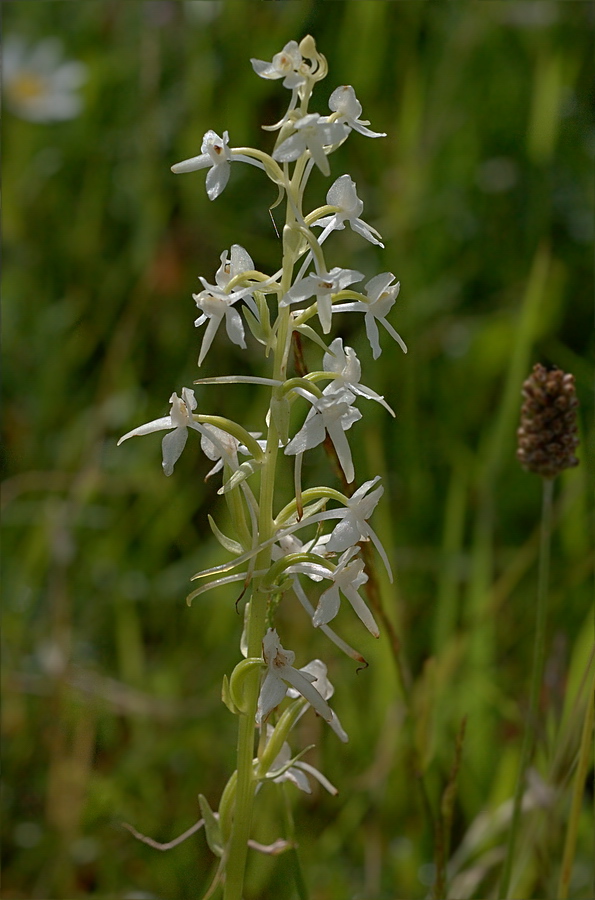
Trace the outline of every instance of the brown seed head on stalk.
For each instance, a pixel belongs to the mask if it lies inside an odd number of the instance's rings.
[[[523,384],[522,393],[524,400],[521,412],[521,422],[517,432],[518,440],[517,458],[527,470],[547,478],[553,478],[566,468],[577,466],[579,461],[573,453],[579,442],[577,434],[576,415],[577,400],[573,375],[556,368],[549,371],[540,364],[536,364],[531,375]]]

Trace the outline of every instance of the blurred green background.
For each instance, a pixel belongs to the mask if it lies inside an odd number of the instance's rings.
[[[50,36],[61,40],[64,57],[87,66],[80,115],[60,122],[28,122],[7,102],[3,128],[4,234],[4,784],[3,803],[4,898],[198,898],[213,866],[201,832],[165,855],[136,841],[119,824],[124,821],[165,842],[199,819],[198,792],[215,805],[234,764],[236,721],[219,701],[222,676],[237,663],[240,629],[233,590],[214,592],[185,607],[191,574],[226,557],[206,526],[206,512],[220,508],[216,480],[202,481],[210,465],[192,436],[172,478],[162,476],[159,436],[115,446],[123,432],[168,412],[168,397],[203,374],[264,373],[254,341],[244,353],[220,335],[199,374],[196,363],[201,335],[193,326],[198,274],[212,282],[222,250],[240,242],[264,272],[279,268],[279,245],[268,214],[277,192],[256,168],[234,165],[226,192],[212,204],[204,190],[204,173],[173,177],[170,164],[199,153],[203,132],[229,130],[232,145],[271,148],[274,138],[259,127],[279,119],[289,96],[280,84],[255,77],[248,58],[270,59],[288,41],[311,33],[329,62],[330,76],[318,88],[311,108],[325,114],[329,94],[339,83],[353,84],[372,128],[389,136],[372,142],[356,134],[331,158],[332,180],[312,177],[311,207],[320,205],[333,178],[349,171],[365,204],[364,218],[383,234],[384,252],[344,230],[329,240],[329,262],[373,275],[391,269],[403,286],[390,320],[409,345],[407,357],[383,334],[383,354],[374,366],[359,316],[336,316],[335,323],[363,360],[364,382],[385,395],[398,414],[394,421],[375,403],[352,433],[359,483],[381,473],[387,492],[373,520],[397,571],[396,586],[383,585],[383,604],[402,641],[413,676],[414,720],[406,718],[388,640],[368,640],[345,611],[338,628],[371,662],[360,674],[291,608],[282,615],[300,666],[316,655],[327,660],[336,690],[334,704],[351,739],[344,748],[313,716],[305,720],[300,742],[318,745],[308,756],[340,790],[340,796],[292,794],[302,859],[313,900],[422,898],[432,883],[433,839],[410,766],[409,740],[422,749],[432,804],[438,804],[454,759],[455,738],[463,716],[468,716],[451,840],[459,897],[492,897],[502,838],[495,814],[512,793],[526,706],[533,633],[541,485],[514,460],[521,383],[537,360],[575,373],[580,402],[581,464],[557,480],[546,669],[534,794],[544,806],[526,818],[521,847],[527,867],[517,897],[554,898],[580,727],[580,686],[592,642],[593,488],[592,305],[593,173],[593,4],[584,2],[183,2],[33,1],[4,3],[4,40],[16,34],[33,47]],[[201,410],[226,415],[260,431],[267,400],[257,389],[225,386],[198,389]],[[245,900],[293,897],[284,856],[252,859]],[[584,801],[571,897],[592,897],[590,809]],[[259,806],[257,834],[273,841],[282,831],[273,797]],[[311,485],[328,476],[322,452],[304,472]],[[479,822],[487,831],[473,844],[467,830]]]

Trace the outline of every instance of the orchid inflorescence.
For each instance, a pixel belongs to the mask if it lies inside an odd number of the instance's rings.
[[[307,111],[313,88],[327,73],[327,63],[309,35],[299,43],[291,41],[269,62],[251,60],[254,71],[263,79],[281,79],[292,94],[286,114],[268,130],[278,132],[272,155],[249,147],[231,148],[227,130],[221,137],[210,129],[204,136],[200,154],[171,167],[176,174],[206,169],[207,196],[214,201],[227,186],[232,163],[244,162],[263,170],[279,189],[278,203],[286,197],[286,219],[282,235],[282,267],[272,274],[259,271],[246,249],[236,244],[222,253],[213,284],[201,276],[202,290],[193,296],[200,313],[194,324],[204,328],[198,362],[203,363],[223,322],[230,341],[246,349],[246,326],[269,360],[270,377],[222,376],[199,379],[195,385],[253,383],[270,389],[270,406],[261,433],[250,432],[229,418],[198,413],[195,392],[184,386],[180,396],[172,393],[170,414],[132,430],[119,440],[163,430],[163,470],[170,476],[186,444],[189,428],[200,433],[202,450],[214,465],[208,476],[222,471],[221,494],[226,498],[235,534],[227,536],[209,515],[212,531],[232,560],[194,575],[199,584],[188,599],[225,584],[238,582],[247,601],[241,647],[244,658],[224,682],[223,702],[241,718],[237,769],[223,793],[218,813],[212,813],[203,797],[201,803],[209,844],[221,858],[218,876],[225,883],[226,897],[240,897],[254,795],[262,781],[291,782],[308,791],[307,772],[335,793],[326,778],[290,752],[286,740],[292,727],[311,705],[344,742],[348,737],[328,702],[333,692],[324,662],[316,659],[299,669],[293,666],[295,653],[283,647],[274,624],[280,596],[295,596],[310,618],[341,650],[360,663],[364,658],[329,627],[345,598],[371,634],[378,638],[378,627],[359,590],[368,580],[358,545],[371,540],[392,579],[389,559],[369,520],[384,490],[376,476],[348,495],[328,486],[302,487],[303,454],[330,441],[347,484],[353,484],[356,475],[347,433],[363,416],[356,404],[360,399],[374,400],[395,415],[384,398],[360,382],[361,364],[354,350],[337,337],[327,343],[336,313],[361,312],[374,359],[380,355],[379,323],[406,352],[404,343],[387,319],[400,290],[393,274],[387,271],[368,280],[362,292],[353,287],[365,278],[359,270],[327,266],[323,245],[332,233],[348,227],[375,246],[383,247],[380,234],[362,219],[363,206],[350,175],[339,176],[327,191],[326,204],[308,213],[303,212],[304,190],[315,165],[326,176],[330,175],[329,158],[355,130],[369,139],[386,136],[370,130],[352,86],[336,88],[329,98],[329,116]],[[323,352],[320,369],[287,376],[292,345],[305,339]],[[295,498],[275,511],[275,482],[283,455],[294,459]],[[301,426],[291,435],[291,411],[295,404],[307,407]],[[311,603],[305,585],[322,587],[316,607]],[[257,755],[253,759],[255,727],[261,729]],[[322,335],[312,326],[318,321]]]

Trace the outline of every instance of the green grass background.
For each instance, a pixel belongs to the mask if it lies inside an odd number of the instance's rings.
[[[450,844],[469,880],[457,897],[493,897],[503,837],[494,814],[512,794],[527,701],[536,591],[540,482],[514,460],[521,383],[537,360],[575,373],[580,402],[581,466],[560,476],[556,485],[547,658],[536,763],[548,805],[524,819],[518,898],[555,898],[584,701],[581,685],[593,639],[592,397],[593,5],[585,2],[178,2],[30,1],[3,3],[5,35],[61,38],[66,56],[88,65],[84,113],[70,122],[37,125],[5,113],[3,130],[4,232],[4,790],[3,794],[4,898],[191,900],[205,888],[213,864],[201,833],[164,855],[134,840],[119,824],[124,821],[165,842],[197,820],[199,791],[214,805],[234,765],[236,721],[219,701],[222,676],[237,663],[240,628],[232,589],[213,592],[185,607],[191,574],[226,557],[206,526],[206,512],[219,508],[215,480],[203,483],[208,464],[192,436],[172,478],[163,478],[158,436],[115,446],[124,431],[168,412],[168,396],[201,375],[265,372],[253,341],[244,353],[219,336],[200,373],[193,293],[199,274],[211,281],[222,250],[240,242],[265,272],[279,267],[279,245],[268,215],[277,191],[252,167],[234,165],[226,192],[212,204],[204,191],[204,173],[173,177],[169,165],[199,152],[203,132],[229,130],[232,144],[271,148],[273,138],[259,126],[277,121],[289,96],[280,84],[255,77],[248,58],[270,59],[287,41],[311,33],[329,62],[330,76],[317,89],[312,107],[325,114],[327,97],[337,84],[352,83],[374,129],[389,135],[373,142],[355,134],[331,159],[332,178],[349,171],[387,248],[383,252],[346,231],[333,236],[329,264],[361,269],[368,277],[391,269],[403,285],[391,319],[410,347],[405,357],[384,333],[382,357],[373,365],[359,316],[336,316],[339,330],[363,359],[364,382],[385,395],[398,414],[394,421],[375,403],[352,432],[358,482],[382,474],[386,495],[373,520],[398,573],[394,587],[383,583],[383,603],[413,672],[413,718],[406,717],[388,640],[367,639],[344,610],[338,628],[371,662],[360,674],[290,607],[281,614],[299,665],[318,655],[327,660],[336,689],[334,704],[351,739],[345,747],[313,717],[304,721],[298,744],[317,743],[308,757],[340,788],[340,796],[292,794],[301,858],[313,900],[423,898],[430,892],[434,841],[411,768],[411,740],[423,756],[431,803],[436,807],[446,784],[461,720],[468,716]],[[234,418],[260,431],[267,396],[252,387],[200,388],[200,409]],[[287,858],[251,857],[245,900],[294,897]],[[571,897],[592,897],[592,770],[581,818]],[[283,828],[275,797],[263,793],[256,818],[259,839],[274,840]],[[305,473],[310,485],[328,477],[325,457],[314,453]],[[313,175],[310,206],[320,205],[331,182]],[[486,832],[463,858],[465,834],[484,820]]]

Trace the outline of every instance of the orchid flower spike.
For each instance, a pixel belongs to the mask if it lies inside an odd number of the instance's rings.
[[[163,469],[166,476],[171,475],[175,465],[185,446],[187,439],[187,431],[189,427],[203,433],[203,427],[196,422],[192,414],[198,405],[193,390],[186,388],[182,388],[182,399],[174,392],[170,398],[171,407],[169,416],[160,418],[140,426],[121,437],[118,442],[118,446],[126,440],[134,436],[139,436],[162,430],[174,429],[163,438],[162,444],[163,458]]]

